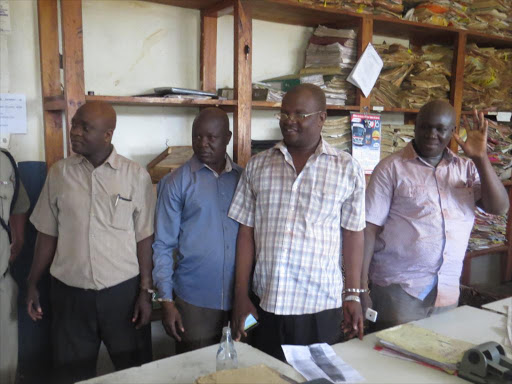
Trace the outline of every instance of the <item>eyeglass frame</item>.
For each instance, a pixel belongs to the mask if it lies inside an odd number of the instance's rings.
[[[288,120],[298,122],[304,121],[307,117],[324,112],[325,111],[316,111],[318,112],[314,112],[306,114],[295,114],[291,115],[296,117],[293,120],[289,114],[281,112],[277,113],[274,115],[279,121],[284,120]],[[283,119],[281,119],[282,114],[287,116],[287,118]],[[304,116],[298,119],[297,118],[299,115]]]

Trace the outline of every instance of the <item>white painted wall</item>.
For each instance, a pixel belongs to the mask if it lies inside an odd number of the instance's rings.
[[[200,25],[199,11],[138,1],[124,0],[83,0],[85,91],[94,91],[96,95],[132,95],[146,92],[157,86],[178,86],[199,89],[199,47]],[[22,93],[27,94],[29,130],[28,135],[12,135],[10,149],[18,161],[33,160],[44,160],[44,148],[37,23],[37,8],[35,0],[10,0],[12,34],[2,38],[8,49],[8,68],[1,68],[1,76],[8,79],[9,87],[1,92]],[[190,145],[190,126],[199,109],[191,108],[147,107],[121,107],[116,107],[118,122],[113,141],[120,153],[145,165],[164,149],[167,141],[172,145]],[[257,80],[297,72],[303,65],[306,42],[313,29],[258,21],[253,22],[253,78]],[[233,86],[233,16],[219,18],[218,36],[217,87]],[[274,112],[253,111],[253,138],[280,138],[277,121],[271,117]]]

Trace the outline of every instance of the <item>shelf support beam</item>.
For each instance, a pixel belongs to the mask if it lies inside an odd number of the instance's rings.
[[[44,102],[46,97],[62,94],[60,82],[60,62],[58,28],[58,7],[57,0],[38,0],[37,6],[38,11],[39,40],[42,96]],[[64,156],[63,149],[63,128],[61,110],[49,110],[43,107],[44,136],[45,148],[45,160],[48,168]]]
[[[460,125],[461,113],[463,101],[464,75],[465,53],[467,38],[467,32],[458,32],[454,45],[454,50],[452,66],[452,74],[450,88],[450,101],[454,108],[456,113],[456,126],[455,130],[458,134]],[[453,137],[450,144],[450,149],[457,154],[458,149],[458,145]]]
[[[200,52],[200,74],[201,88],[203,91],[216,92],[216,69],[217,33],[217,16],[213,15],[205,10],[201,10],[201,29]]]
[[[72,1],[61,1],[61,14],[62,34],[64,81],[64,92],[66,123],[66,138],[68,146],[68,153],[72,152],[69,138],[69,134],[71,127],[71,121],[77,109],[85,103],[84,67],[83,60],[83,38],[82,15],[82,0],[74,0]]]
[[[362,55],[368,44],[372,42],[373,32],[373,18],[365,16],[360,18],[358,35],[357,51],[358,58]],[[360,112],[370,112],[370,97],[365,97],[359,88],[357,88],[357,102],[360,108]]]
[[[234,155],[234,159],[240,166],[245,167],[251,155],[251,116],[252,94],[252,16],[249,1],[245,0],[234,0],[234,92],[235,98],[238,102],[234,112],[234,145],[233,149]]]

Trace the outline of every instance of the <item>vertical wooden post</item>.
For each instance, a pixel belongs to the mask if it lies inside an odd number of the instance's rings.
[[[234,89],[235,99],[238,101],[234,111],[234,159],[240,166],[244,167],[247,163],[251,155],[251,119],[252,97],[252,16],[249,1],[241,0],[234,0]]]
[[[69,133],[71,126],[71,120],[78,108],[85,103],[84,67],[83,58],[83,38],[82,15],[82,0],[61,0],[61,12],[63,57],[64,79],[64,90],[67,138],[68,146],[68,152],[72,151],[69,139]]]
[[[40,52],[41,85],[42,89],[43,107],[45,97],[61,95],[60,78],[60,65],[59,48],[58,25],[58,7],[57,0],[38,0],[39,47]],[[62,118],[61,111],[48,111],[43,109],[44,131],[45,153],[45,160],[48,168],[64,156],[63,147],[63,143]]]
[[[210,15],[203,9],[201,12],[201,30],[200,53],[200,71],[201,89],[205,91],[216,92],[216,62],[217,40],[217,17]]]
[[[365,16],[360,19],[358,35],[358,58],[362,55],[368,44],[372,42],[373,32],[373,18]],[[357,102],[360,108],[360,112],[370,112],[370,97],[365,97],[361,90],[357,89]]]
[[[458,32],[454,45],[453,56],[452,72],[450,92],[450,101],[454,108],[456,113],[456,132],[459,133],[460,121],[461,117],[464,82],[464,75],[465,53],[467,38],[467,32]],[[456,153],[458,150],[458,143],[452,138],[450,145],[450,149]]]

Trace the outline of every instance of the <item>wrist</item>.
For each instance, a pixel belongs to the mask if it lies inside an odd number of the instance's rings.
[[[489,162],[488,156],[486,151],[484,154],[476,155],[477,156],[472,156],[471,159],[475,164],[477,167],[482,165],[487,162]]]

